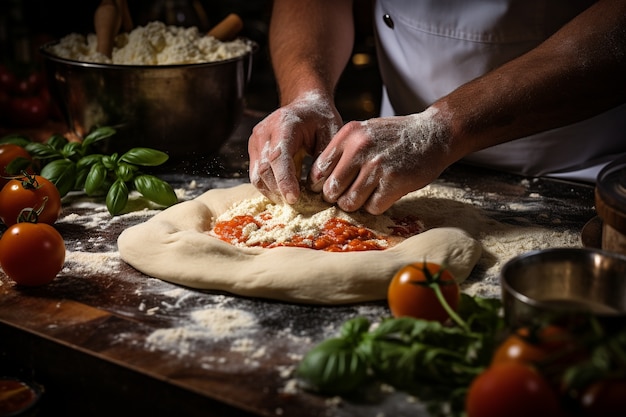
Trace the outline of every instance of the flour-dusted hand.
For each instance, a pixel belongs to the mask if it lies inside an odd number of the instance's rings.
[[[381,214],[397,200],[409,192],[423,187],[438,177],[441,172],[453,161],[450,153],[448,128],[444,117],[436,108],[431,108],[415,115],[377,118],[362,122],[349,122],[334,137],[327,147],[314,162],[309,175],[311,189],[316,192],[322,192],[326,200],[338,204],[344,211],[353,211],[362,208],[373,214]]]
[[[331,99],[317,92],[312,91],[300,96],[289,104],[280,108],[269,115],[254,128],[248,144],[250,160],[250,180],[260,191],[274,202],[285,201],[289,204],[293,204],[297,201],[300,191],[299,179],[297,175],[298,169],[294,163],[294,157],[303,149],[311,155],[317,155],[326,145],[341,126],[341,119]]]

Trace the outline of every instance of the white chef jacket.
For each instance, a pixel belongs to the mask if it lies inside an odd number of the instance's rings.
[[[417,113],[461,85],[491,70],[535,47],[591,4],[592,0],[377,0],[375,6],[375,22],[378,47],[378,55],[384,87],[381,116]],[[549,176],[594,183],[600,169],[614,159],[626,154],[626,105],[622,105],[589,119],[570,125],[488,148],[467,156],[464,161],[505,171],[532,176]]]

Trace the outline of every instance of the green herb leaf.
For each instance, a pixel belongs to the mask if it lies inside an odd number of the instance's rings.
[[[114,216],[122,212],[126,205],[128,201],[129,190],[126,184],[122,181],[118,179],[111,186],[106,196],[106,205],[108,210],[110,214]]]
[[[55,184],[61,196],[65,196],[68,192],[72,191],[75,183],[76,173],[76,166],[73,161],[66,159],[59,159],[49,163],[42,168],[41,175]]]
[[[133,183],[136,190],[149,200],[161,205],[168,207],[178,202],[178,198],[170,185],[166,182],[152,175],[143,174],[135,177]]]
[[[33,158],[42,160],[51,159],[56,159],[63,158],[63,154],[60,150],[56,149],[48,144],[44,144],[35,142],[31,142],[25,146],[25,148]]]
[[[29,159],[21,157],[17,157],[6,165],[5,169],[6,173],[12,176],[16,176],[19,175],[33,163]]]
[[[102,158],[103,160],[104,155],[98,154],[89,154],[91,155],[86,155],[80,158],[77,163],[77,169],[81,170],[87,168],[88,168],[93,165],[98,163],[102,163]]]
[[[296,369],[296,374],[307,388],[323,393],[339,394],[351,392],[364,385],[368,378],[368,365],[364,358],[356,351],[354,346],[347,340],[343,338],[332,338],[319,344],[307,353]]]
[[[128,163],[120,162],[117,167],[115,172],[118,178],[119,178],[125,182],[128,182],[132,180],[138,168]]]
[[[74,157],[79,158],[82,154],[82,147],[81,143],[77,142],[67,142],[62,149],[62,153],[65,158],[71,159]]]
[[[105,139],[115,134],[116,130],[110,127],[100,127],[89,133],[82,141],[82,146],[84,150],[90,147],[95,143]]]
[[[94,195],[100,192],[106,178],[107,174],[107,170],[102,163],[97,163],[92,165],[90,170],[86,177],[84,186],[85,192],[89,195]]]
[[[20,146],[25,147],[30,143],[32,143],[32,141],[27,137],[23,135],[19,134],[10,134],[0,138],[0,144],[15,144]]]
[[[157,166],[162,164],[168,160],[169,156],[164,152],[155,149],[138,147],[131,149],[121,156],[121,160],[132,164],[144,166]]]
[[[119,158],[118,154],[116,153],[111,154],[113,155],[104,155],[101,160],[102,164],[109,170],[114,171],[116,170]]]
[[[63,147],[70,141],[64,136],[59,134],[55,134],[50,137],[46,142],[47,145],[54,149],[59,151],[63,149]]]

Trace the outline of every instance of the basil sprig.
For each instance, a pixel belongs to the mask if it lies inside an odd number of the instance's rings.
[[[322,341],[306,354],[295,370],[303,388],[327,395],[340,395],[357,396],[365,394],[373,384],[385,383],[394,387],[417,395],[435,415],[442,402],[447,403],[453,410],[462,411],[465,394],[470,382],[488,366],[493,351],[505,326],[501,313],[501,302],[497,299],[472,297],[462,293],[458,313],[467,326],[445,325],[438,322],[405,317],[384,319],[375,327],[364,317],[357,317],[344,323],[339,336]]]
[[[95,153],[95,144],[114,135],[116,130],[110,127],[101,127],[92,131],[81,142],[69,141],[64,135],[54,134],[44,143],[30,141],[28,138],[14,135],[3,138],[3,141],[19,144],[25,148],[41,166],[41,175],[55,184],[62,197],[74,190],[83,190],[90,196],[105,196],[107,209],[111,215],[121,214],[127,204],[130,192],[135,190],[154,203],[167,207],[177,203],[178,199],[172,187],[166,182],[155,176],[141,172],[140,167],[153,167],[165,163],[169,158],[167,154],[159,150],[142,147],[133,148],[122,154],[114,153],[110,155]]]

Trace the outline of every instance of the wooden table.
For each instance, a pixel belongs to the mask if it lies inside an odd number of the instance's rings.
[[[385,302],[333,307],[298,305],[232,296],[228,294],[184,288],[143,275],[121,261],[116,250],[116,238],[123,229],[144,220],[152,211],[107,218],[102,203],[76,193],[67,199],[64,213],[57,226],[65,239],[68,251],[66,267],[52,283],[43,288],[18,289],[0,270],[0,374],[15,376],[41,384],[46,390],[40,405],[40,415],[87,416],[312,416],[427,416],[424,407],[402,392],[388,392],[376,402],[365,404],[322,397],[295,389],[292,372],[302,355],[318,342],[335,334],[342,323],[355,316],[365,316],[376,320],[389,314]],[[592,186],[545,179],[529,179],[456,164],[446,171],[440,180],[463,191],[468,198],[480,200],[485,211],[495,219],[524,227],[530,225],[580,233],[587,222],[595,216]],[[193,159],[159,174],[191,198],[210,188],[230,186],[247,180],[245,140],[255,118],[249,116],[217,157]],[[227,335],[215,333],[206,322],[198,322],[198,311],[205,319],[213,313],[231,312],[234,320],[244,317],[249,321]],[[483,280],[485,271],[475,270],[470,279]],[[527,208],[511,215],[511,204]]]

